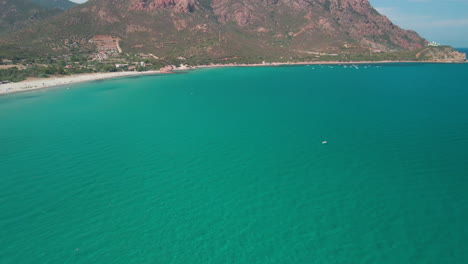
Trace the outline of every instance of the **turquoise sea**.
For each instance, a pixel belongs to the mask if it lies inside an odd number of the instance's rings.
[[[385,65],[231,68],[203,69],[180,74],[115,79],[15,94],[0,97],[0,264],[59,263],[105,263],[120,264],[165,263],[326,264],[375,263],[382,264],[468,264],[468,65],[434,64],[389,64]]]

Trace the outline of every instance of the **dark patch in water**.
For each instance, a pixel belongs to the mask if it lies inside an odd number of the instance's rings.
[[[14,103],[20,101],[28,100],[43,97],[43,95],[37,91],[24,91],[24,92],[9,94],[5,94],[0,96],[0,104],[7,105],[5,104]],[[1,100],[4,99],[6,100]]]

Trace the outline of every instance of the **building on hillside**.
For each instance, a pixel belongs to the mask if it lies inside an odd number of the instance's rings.
[[[108,55],[104,52],[100,52],[95,55],[95,59],[97,59],[101,61],[101,60],[105,60],[108,59]]]
[[[88,42],[95,44],[99,52],[114,53],[121,53],[122,51],[119,44],[120,38],[118,38],[108,35],[96,35]]]

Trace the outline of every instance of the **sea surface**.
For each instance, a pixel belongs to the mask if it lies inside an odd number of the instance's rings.
[[[462,52],[468,55],[468,48],[457,48],[457,51]]]
[[[352,263],[387,264],[468,264],[468,65],[436,64],[386,64],[388,65],[271,67],[202,69],[179,74],[113,79],[9,95],[0,97],[0,264],[58,263],[84,263],[141,264],[145,263],[210,264],[214,263],[267,264],[348,264]]]

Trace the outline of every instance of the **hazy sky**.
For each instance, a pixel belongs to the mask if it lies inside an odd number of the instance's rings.
[[[396,24],[405,29],[413,29],[430,41],[435,41],[443,44],[447,44],[456,47],[468,47],[468,0],[369,0],[378,11],[387,16]],[[88,0],[70,0],[79,3],[85,2]]]
[[[374,7],[381,13],[388,16],[394,23],[406,29],[411,29],[415,30],[424,37],[430,41],[435,41],[443,44],[447,44],[456,47],[468,47],[468,0],[370,0]]]

